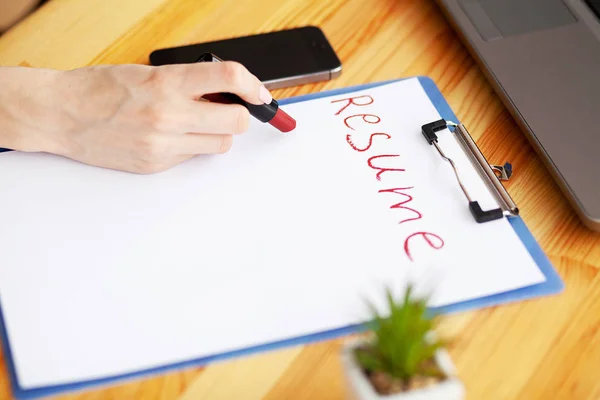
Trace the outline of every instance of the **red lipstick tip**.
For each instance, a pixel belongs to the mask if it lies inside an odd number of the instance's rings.
[[[270,122],[271,125],[283,132],[288,132],[293,130],[296,126],[296,121],[281,109],[278,109],[278,111]]]

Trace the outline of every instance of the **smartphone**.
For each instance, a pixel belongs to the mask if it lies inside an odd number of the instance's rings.
[[[212,53],[225,61],[236,61],[242,64],[252,73],[260,79],[269,90],[334,79],[341,74],[342,65],[331,45],[320,28],[313,26],[306,26],[291,29],[221,40],[155,50],[150,55],[150,63],[155,66],[196,62],[203,53]]]

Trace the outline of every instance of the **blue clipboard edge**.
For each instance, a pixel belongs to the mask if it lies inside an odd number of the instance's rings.
[[[247,348],[139,371],[93,380],[29,389],[23,389],[18,383],[11,350],[9,343],[0,301],[0,334],[13,394],[18,399],[31,399],[56,395],[61,393],[85,390],[109,384],[161,374],[187,368],[204,366],[211,363],[297,345],[309,344],[313,342],[333,339],[352,334],[362,332],[365,327],[361,324],[353,325]],[[564,283],[527,227],[521,217],[508,217],[513,228],[546,278],[544,282],[510,291],[431,309],[439,314],[454,313],[509,303],[559,293],[564,289]],[[343,94],[380,86],[408,79],[417,78],[442,118],[456,122],[460,122],[431,78],[422,76],[384,81],[309,94],[280,100],[281,106],[322,97]],[[0,148],[0,152],[8,150]]]

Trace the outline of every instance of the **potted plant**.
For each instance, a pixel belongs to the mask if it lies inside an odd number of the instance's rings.
[[[436,319],[428,309],[428,298],[413,298],[413,288],[410,284],[406,289],[402,301],[398,302],[394,300],[390,291],[386,290],[387,307],[389,315],[385,318],[371,306],[373,319],[365,325],[370,334],[367,339],[359,339],[347,342],[342,351],[342,364],[351,397],[357,400],[415,400],[420,399],[435,400],[439,399],[448,400],[464,399],[464,387],[455,372],[454,366],[448,353],[445,349],[446,342],[438,338],[435,331]]]

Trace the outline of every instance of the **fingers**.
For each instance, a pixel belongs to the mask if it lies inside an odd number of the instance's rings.
[[[235,104],[222,104],[207,102],[190,101],[185,108],[184,114],[181,120],[183,124],[182,131],[189,132],[207,134],[239,134],[248,131],[250,116],[249,111],[243,106]]]
[[[245,107],[235,104],[221,104],[217,102],[203,101],[198,101],[202,96],[218,93],[233,93],[252,104],[262,104],[271,102],[272,98],[261,82],[243,66],[238,62],[213,62],[169,65],[161,67],[157,67],[154,80],[162,85],[158,87],[164,89],[165,85],[173,85],[169,90],[170,94],[178,90],[182,97],[169,95],[169,103],[154,101],[161,106],[150,107],[155,115],[150,120],[158,120],[157,127],[159,131],[204,133],[209,134],[236,134],[245,132],[248,128],[250,115]]]
[[[220,154],[225,153],[231,149],[233,142],[233,136],[229,134],[222,135],[189,133],[178,137],[174,144],[176,153],[186,156],[189,155],[216,154]]]
[[[182,89],[188,91],[193,96],[200,97],[207,94],[228,92],[236,94],[246,101],[253,104],[269,104],[272,100],[272,96],[259,79],[248,71],[244,66],[236,62],[227,61],[223,62],[214,62],[183,64],[174,67],[181,68],[181,72],[185,75],[183,81],[185,87]]]

